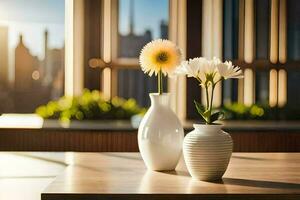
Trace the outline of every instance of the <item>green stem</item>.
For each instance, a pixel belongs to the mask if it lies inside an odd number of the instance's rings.
[[[209,114],[210,117],[209,116],[209,123],[210,125],[211,121],[210,119],[212,111],[213,103],[213,98],[215,86],[215,84],[212,85],[211,97],[210,101]]]
[[[209,110],[209,116],[211,116],[213,105],[213,98],[215,86],[217,85],[217,83],[223,80],[222,78],[217,81],[218,82],[213,83],[212,84],[211,98],[210,101],[211,99]],[[210,119],[209,118],[209,123],[211,123]]]
[[[210,109],[209,108],[209,100],[208,87],[209,86],[205,85],[206,95],[206,110]]]
[[[163,75],[161,69],[158,74],[158,93],[161,95],[163,92]]]
[[[219,82],[225,79],[221,78],[216,82],[215,81],[215,85]]]

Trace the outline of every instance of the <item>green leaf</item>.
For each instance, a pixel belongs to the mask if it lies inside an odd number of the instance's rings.
[[[202,114],[208,119],[210,116],[210,112],[211,111],[207,110]]]
[[[206,112],[204,106],[202,105],[198,102],[194,100],[195,108],[196,106],[197,111],[206,122],[208,122],[209,113],[208,110]]]
[[[220,120],[224,118],[224,112],[220,111],[218,112],[217,112],[211,115],[210,118],[210,123],[212,123],[217,120]]]
[[[195,100],[194,99],[194,103],[196,108],[199,113],[204,113],[205,111],[205,110],[204,106],[200,104],[200,103]]]

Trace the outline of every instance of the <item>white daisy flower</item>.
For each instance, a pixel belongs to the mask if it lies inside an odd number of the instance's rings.
[[[231,78],[243,78],[242,70],[237,66],[234,66],[231,61],[227,61],[223,63],[219,63],[217,66],[218,71],[219,75],[225,79],[225,80]]]

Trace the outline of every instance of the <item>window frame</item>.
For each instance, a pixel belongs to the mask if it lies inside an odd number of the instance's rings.
[[[65,95],[68,96],[80,95],[83,90],[83,81],[84,77],[83,75],[84,67],[83,69],[84,63],[84,0],[65,0],[65,80],[64,84],[65,90]]]
[[[118,86],[117,70],[122,69],[140,69],[138,58],[122,58],[118,57],[118,0],[102,0],[102,14],[103,12],[102,21],[103,23],[102,30],[106,30],[102,38],[102,51],[103,53],[101,58],[106,63],[105,70],[102,71],[102,85],[101,90],[106,96],[110,98],[117,95],[117,84]],[[169,40],[174,42],[182,49],[183,59],[185,59],[186,53],[186,8],[187,0],[169,0]],[[185,119],[186,115],[186,76],[181,76],[177,78],[168,79],[168,86],[167,91],[172,93],[171,106],[181,119]]]

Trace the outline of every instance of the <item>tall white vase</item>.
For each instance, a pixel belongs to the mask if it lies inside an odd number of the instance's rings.
[[[209,181],[221,179],[227,168],[232,152],[233,143],[231,138],[229,134],[221,130],[222,125],[216,125],[194,124],[194,130],[187,134],[184,140],[183,149],[184,159],[186,163],[189,172],[193,178],[198,180]]]
[[[149,96],[151,100],[151,105],[149,109],[142,120],[138,130],[138,144],[141,155],[148,169],[157,171],[174,170],[181,156],[182,152],[182,146],[184,135],[183,128],[178,118],[175,113],[171,110],[170,105],[170,94],[164,93],[160,95],[152,92]]]

